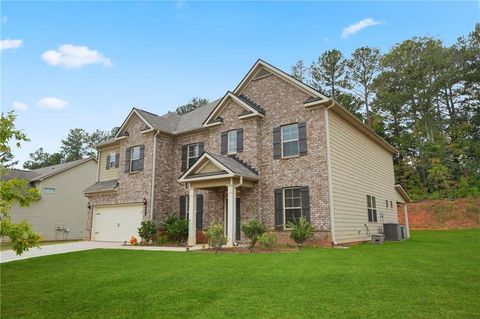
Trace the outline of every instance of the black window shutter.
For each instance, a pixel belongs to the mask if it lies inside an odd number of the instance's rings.
[[[145,147],[146,146],[142,145],[140,147],[140,157],[139,161],[138,168],[139,171],[143,171],[144,167],[144,159]]]
[[[304,216],[309,222],[310,220],[310,204],[309,191],[309,187],[307,186],[302,186],[300,189],[301,194],[302,210],[302,216]]]
[[[187,157],[188,147],[187,145],[183,145],[181,149],[181,171],[184,172],[187,168]]]
[[[278,229],[283,229],[283,190],[282,188],[278,188],[274,190],[275,211],[275,228]]]
[[[110,168],[110,155],[107,155],[106,160],[106,170],[109,170]]]
[[[273,158],[276,159],[280,159],[281,157],[281,127],[276,127],[274,128],[273,129]]]
[[[179,210],[180,208],[179,215],[181,219],[184,219],[186,216],[185,212],[186,208],[186,200],[187,196],[180,196],[179,199]]]
[[[204,152],[204,144],[205,143],[202,142],[198,143],[199,151],[199,156],[201,156]]]
[[[228,144],[227,137],[227,132],[222,132],[221,135],[221,153],[222,155],[226,155],[227,153],[227,142]]]
[[[196,215],[196,228],[198,229],[202,229],[203,227],[203,195],[201,194],[197,194],[197,205],[196,210],[197,208]]]
[[[119,166],[120,153],[116,153],[115,164],[115,168],[118,168]]]
[[[307,155],[307,140],[306,123],[300,123],[298,124],[299,142],[299,155],[302,156]]]
[[[237,152],[243,152],[243,128],[239,128],[238,130],[237,128]]]
[[[126,148],[125,159],[125,172],[128,173],[130,172],[130,148]]]

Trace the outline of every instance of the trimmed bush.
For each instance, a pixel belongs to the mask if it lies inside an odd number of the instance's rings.
[[[224,235],[224,229],[222,224],[220,223],[213,223],[210,228],[209,228],[205,231],[206,237],[207,235],[208,243],[209,247],[213,247],[218,252],[222,245],[224,245],[227,243],[227,239]]]
[[[138,234],[142,239],[142,243],[145,244],[149,244],[152,240],[156,233],[156,227],[154,222],[152,221],[143,221],[142,220],[141,225],[138,229]]]
[[[176,215],[170,213],[167,217],[163,226],[166,235],[169,241],[175,243],[180,244],[186,242],[188,235],[188,220],[180,218]]]
[[[254,219],[249,221],[241,226],[241,229],[247,238],[248,237],[250,240],[250,246],[249,244],[250,249],[253,249],[256,243],[260,237],[264,234],[266,230],[266,226],[259,220],[258,219]]]
[[[262,245],[264,245],[267,249],[272,250],[274,245],[276,244],[277,237],[275,232],[273,231],[268,231],[260,236],[259,241]]]
[[[287,226],[292,229],[291,230],[290,236],[297,244],[299,248],[300,249],[304,242],[309,239],[313,237],[314,233],[314,228],[312,224],[303,216],[301,216],[297,223],[288,223]]]

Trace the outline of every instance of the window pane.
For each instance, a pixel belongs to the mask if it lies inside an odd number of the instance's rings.
[[[42,190],[44,190],[44,194],[54,194],[55,192],[55,188],[49,188],[47,187]]]
[[[195,162],[197,158],[195,157],[191,158],[189,158],[188,163],[188,167],[192,167],[190,166]]]
[[[290,222],[291,223],[295,223],[300,219],[301,215],[301,209],[286,209],[285,212],[285,219],[286,223]]]
[[[377,222],[377,211],[376,210],[372,210],[373,220],[375,222]]]
[[[291,189],[285,189],[285,197],[288,198],[286,197],[291,198],[292,196],[293,190]]]
[[[299,199],[300,195],[300,189],[298,188],[294,188],[293,191],[293,195],[294,197],[298,197]]]
[[[371,206],[371,199],[370,195],[367,195],[367,207],[370,208]]]
[[[284,126],[283,125],[282,130],[283,141],[293,140],[298,139],[298,124],[294,124],[290,125]]]
[[[188,148],[188,154],[189,152],[188,156],[191,157],[198,157],[199,149],[199,148],[198,144],[192,144],[194,145],[189,145]]]
[[[376,208],[376,199],[373,195],[372,198],[372,208]]]
[[[228,153],[232,154],[237,152],[237,131],[235,130],[228,132]]]
[[[372,222],[373,218],[372,215],[372,210],[370,209],[368,209],[368,221],[371,222]]]
[[[298,155],[298,148],[299,150],[298,139],[297,141],[285,142],[283,144],[283,157],[293,156]]]
[[[140,159],[140,146],[136,146],[131,149],[131,159],[134,160]]]
[[[301,207],[301,202],[300,198],[295,198],[294,197],[292,206],[295,207]]]
[[[290,198],[285,198],[285,206],[286,208],[293,207],[294,207],[293,204],[293,200]]]

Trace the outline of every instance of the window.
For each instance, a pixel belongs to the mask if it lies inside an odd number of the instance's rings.
[[[281,127],[282,141],[282,157],[288,157],[295,156],[299,155],[299,143],[298,124],[293,124],[285,126]]]
[[[285,188],[284,191],[284,217],[285,219],[284,224],[290,223],[294,223],[299,220],[302,215],[302,210],[301,195],[300,188]]]
[[[199,144],[192,144],[188,146],[187,159],[187,168],[189,168],[196,160],[199,156]]]
[[[43,188],[43,193],[46,194],[54,194],[55,192],[55,188],[48,187],[44,187],[46,188]]]
[[[141,157],[140,146],[135,146],[130,149],[130,172],[140,171],[141,170],[140,165],[139,165],[142,160]]]
[[[109,158],[109,162],[108,164],[109,168],[114,168],[116,165],[116,154],[117,153],[114,152],[110,153]]]
[[[185,219],[189,220],[189,197],[187,194],[185,197],[185,211],[184,213]]]
[[[386,208],[390,207],[389,206],[388,200],[384,201],[386,202]]]
[[[227,147],[228,150],[227,151],[228,154],[236,154],[237,152],[237,130],[230,130],[232,131],[228,131],[227,136],[228,136],[227,141],[228,146]]]
[[[393,208],[393,203],[394,202],[390,201],[390,208]]]
[[[376,199],[374,196],[368,195],[367,196],[367,203],[368,221],[371,222],[377,222],[377,214],[376,203]]]

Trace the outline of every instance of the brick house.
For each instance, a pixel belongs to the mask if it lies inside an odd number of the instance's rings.
[[[246,240],[240,230],[240,223],[259,217],[269,228],[277,230],[280,241],[288,241],[289,230],[286,224],[304,216],[315,226],[314,244],[327,245],[368,240],[372,234],[381,232],[383,222],[397,222],[396,201],[399,195],[394,183],[393,156],[397,151],[336,102],[264,61],[258,60],[234,90],[228,92],[221,98],[184,115],[171,113],[161,116],[135,108],[128,115],[115,138],[98,145],[98,181],[84,192],[89,200],[87,239],[123,241],[137,234],[137,228],[143,219],[163,220],[170,212],[189,219],[189,245],[195,245],[198,231],[207,228],[214,220],[223,223],[229,243]]]

